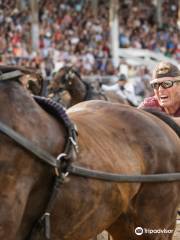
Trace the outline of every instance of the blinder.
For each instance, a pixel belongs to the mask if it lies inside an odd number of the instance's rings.
[[[2,71],[0,71],[0,81],[11,80],[13,80],[20,77],[24,75],[20,70],[17,70],[9,72],[5,73],[2,73]]]
[[[65,72],[63,76],[62,76],[60,80],[62,83],[63,84],[67,87],[66,88],[72,84],[71,79],[75,78],[73,77],[78,77],[81,81],[81,77],[79,73],[72,67],[66,67],[65,69],[64,67]]]
[[[60,81],[64,86],[65,88],[64,89],[62,88],[63,87],[59,88],[59,91],[61,88],[61,91],[64,90],[67,90],[72,84],[72,80],[74,77],[78,77],[80,80],[84,85],[86,89],[86,93],[84,99],[84,101],[89,100],[91,100],[93,95],[93,91],[92,86],[88,83],[82,80],[82,79],[79,73],[72,67],[64,67],[63,69],[65,72],[60,79]],[[106,98],[105,100],[107,100]]]

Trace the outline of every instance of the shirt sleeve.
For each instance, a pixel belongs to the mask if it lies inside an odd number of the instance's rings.
[[[118,91],[118,86],[116,84],[114,85],[109,86],[104,84],[101,86],[102,90],[107,91]]]
[[[141,102],[137,108],[144,108],[145,106],[144,102],[145,101]]]
[[[160,108],[160,106],[158,102],[154,96],[153,97],[149,97],[144,99],[143,102],[142,101],[138,107],[139,108]]]

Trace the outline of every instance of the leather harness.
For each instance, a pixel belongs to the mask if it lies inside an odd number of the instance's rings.
[[[57,158],[53,156],[45,150],[35,145],[34,143],[15,131],[4,123],[0,121],[0,132],[8,136],[25,149],[29,151],[39,159],[49,165],[55,169],[56,177],[52,194],[43,215],[40,219],[35,225],[31,232],[25,240],[31,240],[37,230],[43,226],[45,231],[45,239],[50,239],[50,213],[53,207],[60,186],[64,181],[68,174],[71,174],[82,177],[102,180],[104,181],[133,183],[138,182],[144,183],[161,182],[169,182],[180,181],[180,172],[170,173],[151,174],[133,175],[118,174],[88,169],[80,166],[75,165],[70,161],[72,155],[74,151],[77,157],[78,152],[77,137],[77,131],[74,124],[70,120],[65,111],[63,107],[57,103],[49,99],[42,97],[37,96],[33,96],[35,100],[43,109],[47,110],[47,108],[51,107],[54,117],[60,117],[64,124],[67,130],[68,136],[64,152],[59,154]],[[0,75],[0,81],[9,80],[22,76],[24,74],[19,70],[6,73]]]

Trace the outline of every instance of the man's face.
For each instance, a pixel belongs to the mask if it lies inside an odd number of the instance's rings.
[[[160,80],[156,80],[157,84],[156,88],[154,88],[154,92],[157,99],[161,107],[171,107],[176,106],[180,107],[180,82],[174,82],[173,80],[169,80],[167,81],[171,81],[171,83],[166,81],[168,80],[167,79],[163,80],[159,79]],[[158,82],[160,84],[164,84],[158,86]]]
[[[119,86],[123,86],[128,82],[125,80],[119,80],[118,82]]]

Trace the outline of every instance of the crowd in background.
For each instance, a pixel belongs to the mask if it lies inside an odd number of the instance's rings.
[[[65,64],[71,63],[78,68],[82,75],[112,75],[117,74],[117,70],[113,65],[110,50],[109,6],[109,1],[101,0],[97,0],[98,6],[94,8],[92,2],[87,0],[39,0],[39,26],[40,32],[39,51],[33,52],[31,45],[31,18],[30,11],[27,0],[21,0],[21,10],[16,1],[6,0],[0,0],[0,63],[14,64],[18,64],[26,66],[40,68],[45,78],[51,76],[52,72]],[[163,0],[162,7],[163,16],[162,17],[162,24],[160,27],[157,22],[156,7],[153,0],[121,0],[119,3],[119,46],[125,48],[133,47],[134,48],[153,50],[155,52],[160,52],[169,57],[173,57],[180,62],[180,33],[178,23],[178,0]],[[148,77],[148,68],[137,69],[137,75]]]

